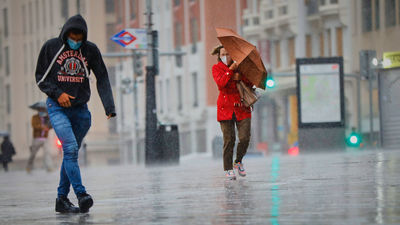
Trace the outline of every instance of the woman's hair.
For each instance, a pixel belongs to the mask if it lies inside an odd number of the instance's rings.
[[[221,45],[216,46],[211,52],[211,55],[216,55],[219,57],[217,58],[219,62],[220,60],[221,62],[220,55],[220,51],[222,47],[223,49],[223,46]]]

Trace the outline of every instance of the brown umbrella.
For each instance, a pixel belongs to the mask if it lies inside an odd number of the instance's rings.
[[[265,89],[265,82],[267,78],[267,72],[265,67],[261,59],[260,55],[255,46],[250,43],[238,35],[237,33],[230,29],[224,28],[216,28],[217,36],[221,43],[230,55],[234,61],[235,61],[239,64],[238,71],[242,74],[250,81],[255,85],[260,88]]]

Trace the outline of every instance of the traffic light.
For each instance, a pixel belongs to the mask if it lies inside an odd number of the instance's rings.
[[[143,67],[141,59],[141,57],[140,53],[133,52],[134,56],[133,54],[134,63],[133,61],[134,67],[133,65],[134,69],[134,73],[138,76],[141,76],[143,73]]]
[[[56,142],[56,143],[58,147],[62,147],[62,144],[60,140],[58,138]]]
[[[360,147],[362,142],[362,138],[360,134],[356,132],[353,131],[347,138],[346,140],[346,144],[350,147],[356,147],[356,148]]]
[[[273,79],[274,78],[269,76],[266,81],[266,87],[269,88],[274,88],[276,84],[275,80]]]
[[[55,143],[58,150],[62,151],[62,143],[57,137],[56,139],[56,143]]]

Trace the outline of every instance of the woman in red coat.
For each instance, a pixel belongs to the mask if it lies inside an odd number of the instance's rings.
[[[232,59],[224,47],[220,45],[213,50],[212,55],[218,55],[218,63],[212,66],[212,71],[213,77],[219,89],[219,94],[217,102],[217,119],[220,123],[224,141],[223,154],[224,168],[227,179],[236,179],[235,173],[233,168],[237,169],[239,175],[245,177],[246,173],[242,163],[242,160],[247,151],[250,141],[251,119],[251,109],[242,104],[240,95],[236,86],[236,83],[241,80],[249,86],[253,86],[248,80],[235,71],[237,68],[237,64]],[[233,165],[233,151],[235,143],[235,124],[238,131],[239,143],[237,147],[237,153],[235,162]]]

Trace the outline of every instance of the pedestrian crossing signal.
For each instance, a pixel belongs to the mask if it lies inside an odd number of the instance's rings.
[[[266,87],[269,88],[274,88],[276,84],[275,80],[271,77],[268,77],[266,81]]]
[[[62,144],[60,140],[58,139],[57,138],[56,143],[57,147],[60,148],[62,147]]]
[[[349,136],[348,136],[346,141],[348,146],[351,147],[355,147],[357,148],[361,146],[362,140],[361,135],[356,132],[353,131]]]

